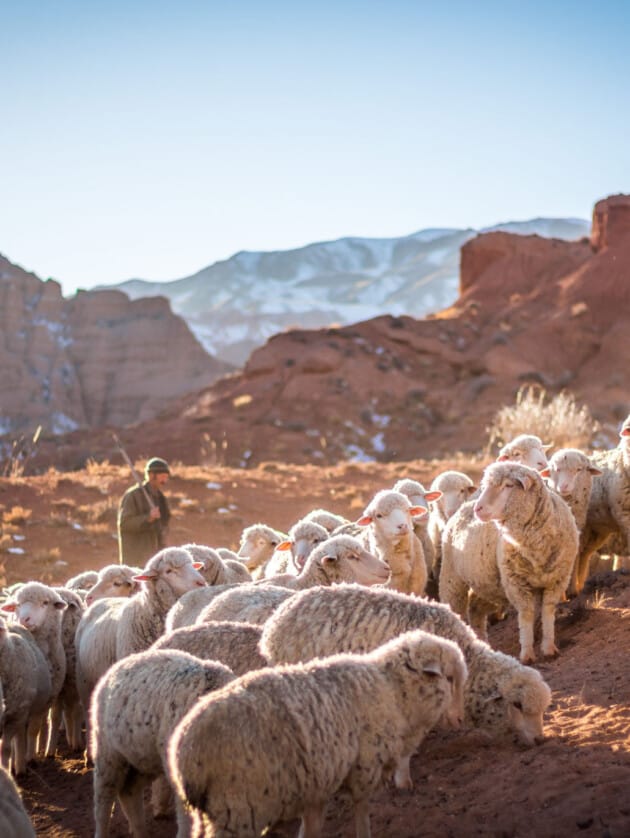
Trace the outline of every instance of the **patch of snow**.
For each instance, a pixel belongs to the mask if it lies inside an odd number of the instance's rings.
[[[22,534],[13,534],[12,536],[13,540],[18,541],[23,541],[25,540],[25,536]]]
[[[374,450],[379,453],[383,453],[385,450],[386,446],[385,446],[383,433],[379,433],[372,437],[372,445]]]
[[[25,554],[25,550],[23,548],[19,547],[11,547],[7,548],[7,553],[18,555],[23,555]]]
[[[206,488],[213,490],[218,490],[222,488],[222,484],[217,482],[210,482],[206,483]]]
[[[345,447],[345,458],[351,462],[374,462],[374,457],[370,456],[362,449],[358,445],[350,444]]]
[[[76,430],[81,426],[74,420],[62,413],[54,413],[51,417],[51,430],[53,434],[64,434],[64,433]]]

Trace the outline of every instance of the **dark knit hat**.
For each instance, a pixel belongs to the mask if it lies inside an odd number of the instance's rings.
[[[165,460],[158,457],[153,457],[146,463],[145,470],[146,475],[151,472],[156,473],[165,473],[170,475],[170,469],[167,462]]]

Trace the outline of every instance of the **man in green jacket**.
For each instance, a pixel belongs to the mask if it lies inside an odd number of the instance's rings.
[[[143,483],[129,488],[122,497],[119,505],[117,522],[119,547],[119,563],[142,568],[151,557],[166,545],[165,537],[171,515],[166,497],[161,490],[167,483],[170,475],[170,470],[166,461],[155,456],[146,463]]]

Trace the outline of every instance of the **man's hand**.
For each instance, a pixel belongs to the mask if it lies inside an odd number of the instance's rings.
[[[148,518],[150,522],[152,522],[160,519],[161,515],[159,507],[155,507],[150,510]]]

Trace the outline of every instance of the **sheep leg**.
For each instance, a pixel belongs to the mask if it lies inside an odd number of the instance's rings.
[[[62,708],[60,699],[56,698],[53,702],[50,714],[47,742],[45,748],[45,756],[47,757],[55,755],[57,749],[59,732],[62,718]]]
[[[64,711],[64,724],[69,745],[73,751],[81,750],[82,746],[82,731],[83,715],[82,706],[78,703],[67,707]]]
[[[555,611],[557,602],[561,599],[563,590],[552,589],[543,591],[541,610],[542,639],[541,644],[541,652],[544,657],[552,657],[558,654],[558,649],[555,643]]]
[[[487,632],[488,616],[496,611],[496,607],[490,603],[471,592],[468,605],[469,623],[471,627],[481,639],[487,642],[488,637]]]
[[[41,737],[41,731],[45,724],[43,714],[38,714],[40,715],[32,716],[28,723],[27,730],[26,759],[27,763],[34,759],[38,752],[38,742]]]
[[[144,808],[143,793],[147,780],[136,773],[133,777],[129,777],[118,793],[118,799],[122,809],[128,821],[130,830],[134,838],[144,838],[146,835],[146,825]]]
[[[406,755],[399,759],[394,774],[394,781],[395,787],[399,789],[410,790],[413,788],[413,784],[410,772],[410,765],[411,755]]]
[[[355,801],[354,809],[355,819],[356,838],[371,838],[371,834],[369,810],[368,800],[366,799]]]
[[[321,836],[324,819],[324,811],[325,807],[322,805],[312,805],[305,808],[302,814],[302,821],[299,833],[297,838],[318,838]]]
[[[160,776],[153,782],[151,799],[153,814],[156,818],[169,816],[173,809],[173,799],[174,797],[173,790],[166,777]]]
[[[530,597],[526,601],[522,602],[517,606],[519,631],[520,650],[520,661],[524,664],[529,664],[534,662],[536,658],[534,648],[534,637],[535,607],[534,600]]]
[[[589,566],[591,557],[605,542],[610,535],[609,531],[603,533],[592,530],[585,530],[581,536],[578,555],[575,562],[569,592],[572,595],[579,594],[582,590],[589,573]]]
[[[194,825],[195,819],[191,812],[188,812],[179,797],[175,796],[175,807],[177,827],[177,833],[176,838],[191,838],[195,827]]]
[[[97,760],[94,770],[93,781],[93,799],[95,830],[95,838],[105,838],[109,833],[109,823],[114,802],[125,776],[126,765],[122,759],[112,754],[106,760]]]

